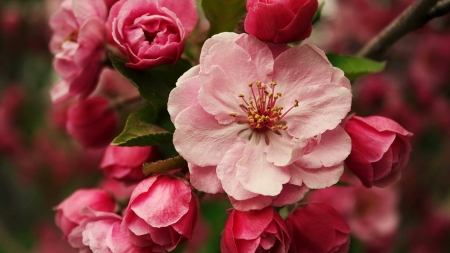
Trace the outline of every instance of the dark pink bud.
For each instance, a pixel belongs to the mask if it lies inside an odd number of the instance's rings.
[[[288,253],[304,253],[308,252],[335,253],[344,253],[348,251],[350,242],[349,237],[350,229],[341,215],[336,210],[325,204],[310,204],[299,208],[286,219],[286,225],[290,235],[293,240]]]
[[[111,195],[109,195],[106,191],[98,189],[80,189],[67,198],[54,209],[57,211],[55,219],[57,225],[63,232],[66,239],[68,235],[75,227],[77,227],[81,221],[86,216],[80,211],[87,207],[91,209],[96,211],[113,212],[115,209],[115,203]]]
[[[66,128],[69,134],[76,139],[85,147],[90,147],[92,148],[105,146],[111,142],[116,132],[117,116],[115,112],[111,107],[109,103],[105,98],[99,97],[91,98],[79,102],[71,106],[68,111]]]
[[[197,198],[193,195],[189,186],[181,179],[163,175],[157,175],[146,179],[140,182],[133,191],[130,201],[125,213],[121,227],[122,231],[128,231],[128,235],[131,239],[134,245],[142,247],[149,247],[151,252],[162,252],[171,251],[179,245],[192,237],[192,233],[198,222],[199,210],[199,204]]]
[[[100,165],[100,167],[108,177],[126,181],[134,181],[143,179],[145,176],[142,171],[142,166],[145,162],[149,162],[156,161],[159,153],[156,147],[149,146],[147,147],[129,147],[111,146],[107,146],[103,159]]]
[[[286,226],[280,215],[271,207],[267,207],[261,210],[242,211],[234,210],[231,211],[227,221],[225,227],[221,242],[221,249],[222,253],[243,253],[266,252],[277,252],[284,253],[288,252],[289,246],[291,242],[291,238],[288,234]]]
[[[362,182],[367,187],[375,186],[380,187],[385,187],[395,183],[401,178],[401,171],[407,164],[411,150],[409,138],[413,134],[406,130],[393,120],[384,117],[374,116],[364,118],[355,116],[349,119],[345,126],[345,130],[351,138],[352,142],[352,149],[350,155],[345,161],[347,166]]]
[[[277,43],[287,43],[302,40],[310,36],[312,28],[312,19],[318,7],[318,3],[317,0],[247,0],[246,8],[248,12],[244,24],[246,32],[257,37],[262,40]]]

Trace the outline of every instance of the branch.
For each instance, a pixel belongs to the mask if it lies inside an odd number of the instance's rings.
[[[371,58],[378,58],[384,51],[398,40],[408,33],[422,26],[435,17],[440,16],[449,11],[450,0],[442,0],[437,4],[438,0],[418,0],[409,7],[393,21],[382,31],[361,49],[357,54],[357,56]]]

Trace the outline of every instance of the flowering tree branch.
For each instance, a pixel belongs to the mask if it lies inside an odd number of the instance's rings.
[[[357,56],[371,58],[378,58],[384,51],[398,40],[408,33],[422,26],[432,19],[441,16],[450,11],[450,0],[418,0],[408,8],[373,39],[366,44],[357,54]]]

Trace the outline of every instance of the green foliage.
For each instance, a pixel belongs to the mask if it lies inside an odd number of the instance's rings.
[[[164,160],[158,161],[151,163],[145,163],[143,166],[143,174],[148,175],[156,173],[162,173],[167,172],[174,169],[186,167],[187,163],[182,156],[178,156],[177,157],[171,158]]]
[[[346,56],[330,53],[327,56],[332,65],[344,71],[346,77],[352,81],[360,77],[370,74],[379,72],[383,70],[386,64],[385,62],[379,62],[371,60],[365,58],[361,58],[350,56]]]
[[[156,113],[153,107],[149,105],[139,109],[128,117],[125,127],[122,133],[113,140],[112,145],[127,146],[147,146],[162,145],[171,144],[172,140],[173,134],[168,132],[164,129],[160,127],[153,124],[154,122]]]
[[[323,7],[325,3],[326,2],[322,2],[318,7],[318,8],[314,15],[312,20],[312,24],[314,24],[320,20]]]
[[[131,83],[137,87],[141,96],[153,106],[156,110],[166,108],[169,93],[171,91],[179,77],[193,66],[187,61],[180,58],[174,66],[164,65],[158,66],[145,71],[141,71],[126,67],[125,60],[110,53],[109,57],[115,69],[128,79]]]
[[[246,12],[246,0],[202,0],[202,7],[204,11],[206,16],[211,24],[209,36],[219,33],[224,32],[229,32],[234,31],[235,27],[239,20],[243,17]]]

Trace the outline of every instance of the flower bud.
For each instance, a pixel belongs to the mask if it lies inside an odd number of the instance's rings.
[[[143,163],[147,162],[151,162],[156,160],[158,156],[158,152],[157,148],[152,146],[144,147],[129,147],[111,146],[107,146],[103,159],[100,165],[100,167],[108,177],[113,178],[120,180],[127,181],[135,181],[143,179],[145,176],[142,171],[142,167]]]
[[[69,134],[80,142],[84,147],[93,148],[105,146],[111,142],[116,132],[117,116],[114,110],[110,106],[109,102],[104,97],[96,97],[83,100],[71,106],[68,111],[66,127]]]
[[[411,146],[409,142],[409,137],[413,135],[393,120],[379,116],[363,117],[354,116],[349,119],[345,126],[345,130],[351,138],[352,144],[352,149],[350,155],[344,162],[347,166],[362,182],[366,187],[376,186],[379,187],[385,187],[395,183],[401,178],[401,171],[407,164],[411,150]]]
[[[280,215],[271,207],[267,207],[261,210],[242,211],[234,210],[231,211],[227,221],[225,227],[221,242],[221,253],[242,253],[265,252],[277,252],[284,253],[288,251],[291,240],[288,234],[287,229]]]
[[[96,211],[113,212],[115,209],[115,203],[112,197],[106,191],[98,189],[80,189],[67,198],[54,209],[57,211],[55,219],[57,226],[63,231],[65,239],[67,236],[74,228],[78,226],[81,220],[85,218],[85,215],[80,213],[81,210],[87,207],[91,209]]]
[[[262,40],[277,43],[287,43],[302,40],[310,36],[312,28],[312,19],[318,7],[318,0],[248,0],[246,6],[248,12],[244,24],[246,32],[257,37]]]
[[[286,224],[290,236],[294,239],[289,250],[289,253],[297,253],[316,252],[329,253],[334,252],[344,253],[348,251],[349,247],[349,237],[350,229],[343,218],[336,210],[325,204],[310,204],[299,208],[290,215],[286,220]]]
[[[199,204],[197,199],[192,193],[190,188],[183,180],[169,176],[163,175],[158,175],[148,178],[140,182],[133,191],[130,201],[125,213],[121,227],[122,231],[127,231],[134,245],[142,247],[149,247],[152,252],[162,252],[171,251],[179,245],[192,237],[192,233],[197,223],[199,214]]]

